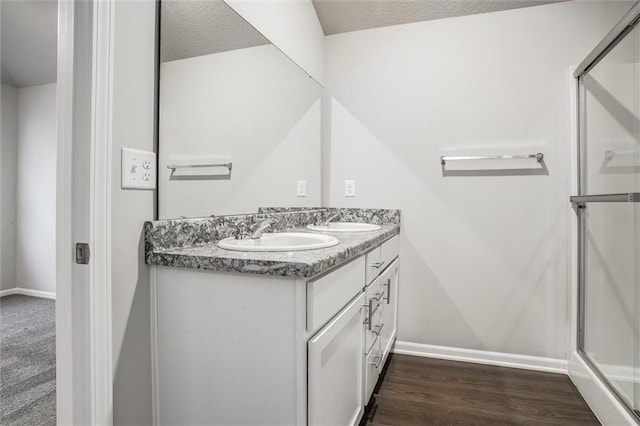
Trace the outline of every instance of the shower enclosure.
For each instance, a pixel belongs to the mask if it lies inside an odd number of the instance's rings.
[[[640,178],[640,25],[640,1],[627,14],[575,71],[578,88],[578,195],[571,198],[578,220],[578,267],[577,352],[599,380],[636,421],[640,420]]]

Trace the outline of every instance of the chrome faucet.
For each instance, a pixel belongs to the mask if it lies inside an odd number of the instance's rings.
[[[268,228],[272,226],[271,225],[275,223],[275,221],[271,219],[266,219],[253,226],[252,230],[251,235],[250,234],[251,239],[257,239],[261,238],[263,231]]]
[[[331,221],[338,217],[340,213],[338,212],[337,212],[330,216],[322,222],[321,221],[321,226],[328,226]]]

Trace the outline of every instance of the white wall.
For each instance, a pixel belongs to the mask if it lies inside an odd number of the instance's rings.
[[[409,342],[562,359],[566,359],[568,312],[568,238],[570,163],[569,66],[578,64],[629,8],[630,4],[582,2],[559,4],[347,33],[326,37],[327,83],[330,90],[331,148],[330,204],[336,206],[402,208],[401,277],[398,340]],[[466,176],[443,176],[439,156],[445,153],[472,154],[504,154],[544,152],[548,175]],[[356,179],[357,197],[344,198],[344,179]]]
[[[159,218],[192,217],[256,212],[258,207],[267,205],[318,206],[321,202],[321,187],[322,121],[321,110],[322,88],[271,44],[162,63],[161,68],[160,108]],[[208,169],[216,178],[193,179],[193,173],[204,170],[177,170],[173,178],[167,164],[217,163],[233,161],[231,179],[226,168]],[[307,184],[307,197],[296,197],[296,180],[305,180]]]
[[[18,123],[17,192],[16,275],[17,287],[34,290],[55,293],[55,231],[56,157],[56,83],[18,89]]]
[[[154,150],[154,132],[155,2],[151,0],[114,1],[113,29],[114,33],[113,54],[112,165],[112,212],[111,235],[112,323],[114,392],[113,423],[117,425],[147,425],[152,423],[151,390],[150,315],[149,269],[144,263],[143,222],[154,218],[154,191],[120,190],[120,149],[124,147],[150,151]]]
[[[2,85],[0,89],[1,104],[0,109],[0,290],[16,288],[16,204],[17,172],[18,144],[18,90],[13,87]]]
[[[323,51],[324,35],[311,0],[259,1],[233,0],[224,0],[230,6],[317,81],[324,85],[324,62]]]

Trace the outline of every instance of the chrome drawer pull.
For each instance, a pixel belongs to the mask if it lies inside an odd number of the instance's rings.
[[[376,343],[378,343],[378,351],[381,352],[381,346],[379,336],[376,336],[372,344],[371,344],[368,352],[365,352],[365,356],[368,357],[375,349]]]
[[[368,330],[371,331],[372,329],[372,320],[373,316],[380,306],[378,302],[374,310],[373,305],[373,298],[372,298],[368,300],[368,305],[364,305],[368,310],[368,316],[363,323],[368,325]]]
[[[389,278],[386,283],[385,285],[387,288],[386,294],[387,294],[386,300],[387,304],[390,304],[391,298],[391,290],[390,292],[391,279]]]
[[[376,370],[377,369],[379,368],[381,363],[383,359],[382,355],[381,357],[380,355],[379,359],[375,365]]]
[[[382,262],[377,262],[370,265],[374,268],[379,269],[385,264],[385,261],[380,261]]]
[[[373,359],[370,363],[370,364],[374,365],[374,366],[376,369],[379,368],[380,364],[382,360],[382,356],[380,355],[376,356]]]
[[[371,296],[371,299],[378,301],[379,301],[384,298],[385,294],[384,290],[382,293],[377,293],[373,296]]]
[[[383,323],[381,324],[376,326],[376,330],[373,332],[378,336],[380,336],[382,330],[385,324]]]

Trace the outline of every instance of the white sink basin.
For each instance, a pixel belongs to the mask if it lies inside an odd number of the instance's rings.
[[[258,239],[244,239],[238,240],[233,237],[226,238],[218,242],[218,246],[223,249],[241,251],[260,251],[264,252],[295,251],[317,249],[329,247],[337,245],[339,241],[334,237],[320,234],[282,232],[284,233],[265,233]]]
[[[307,228],[311,230],[317,231],[330,232],[362,232],[375,231],[380,229],[380,226],[378,225],[363,223],[335,222],[332,222],[327,225],[308,225]]]

